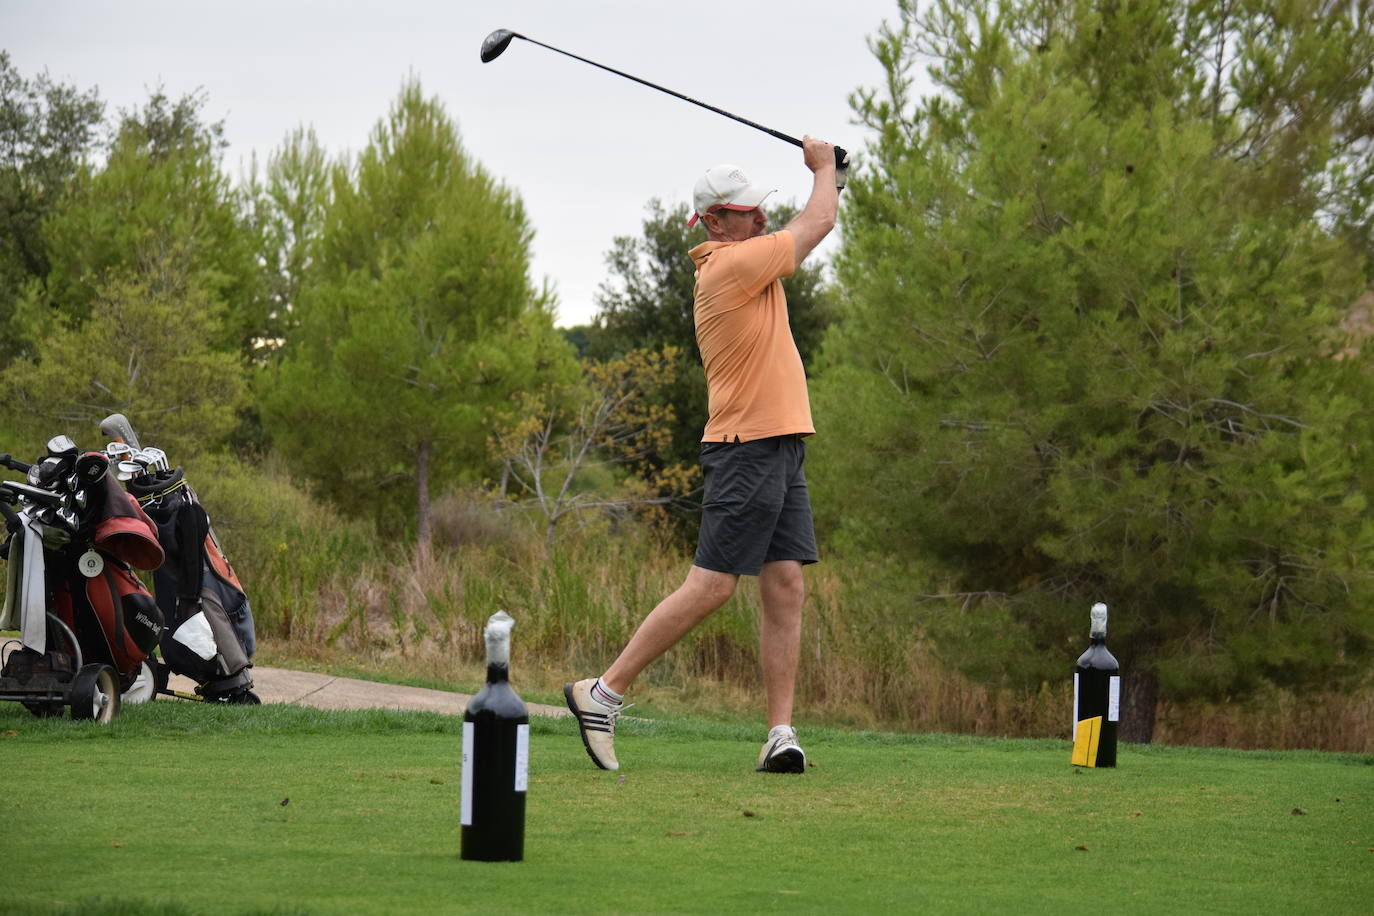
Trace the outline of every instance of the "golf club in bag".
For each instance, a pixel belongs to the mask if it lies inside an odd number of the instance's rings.
[[[113,439],[105,449],[129,492],[152,521],[166,560],[154,573],[154,595],[167,624],[160,642],[161,663],[153,671],[157,693],[185,698],[248,704],[261,702],[252,689],[251,660],[256,648],[255,630],[249,600],[210,523],[209,516],[185,478],[183,467],[169,468],[164,451],[142,447],[126,417],[115,413],[101,422],[101,430]],[[168,682],[172,672],[196,681],[195,696],[169,689]]]
[[[163,614],[131,567],[153,571],[164,561],[155,526],[109,472],[110,460],[101,452],[81,452],[70,438],[62,434],[48,441],[46,454],[32,465],[0,454],[0,465],[26,475],[26,482],[0,480],[0,514],[4,515],[5,535],[0,557],[8,560],[4,606],[0,613],[0,629],[18,629],[21,638],[0,645],[0,699],[18,701],[36,716],[58,715],[68,706],[73,718],[109,722],[119,712],[122,694],[133,686],[163,632]]]

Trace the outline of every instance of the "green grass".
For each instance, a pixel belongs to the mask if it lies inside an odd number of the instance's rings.
[[[999,740],[806,729],[802,738],[815,765],[802,777],[752,773],[761,736],[755,728],[691,719],[628,722],[618,741],[622,773],[594,770],[568,720],[534,721],[524,863],[470,863],[458,859],[459,721],[437,715],[378,711],[345,713],[286,707],[232,708],[163,701],[127,709],[110,728],[31,717],[15,704],[0,703],[0,830],[4,860],[0,912],[45,914],[418,913],[986,912],[1067,913],[1104,909],[1127,913],[1363,913],[1374,893],[1374,756],[1124,746],[1117,770],[1074,770],[1066,741]]]

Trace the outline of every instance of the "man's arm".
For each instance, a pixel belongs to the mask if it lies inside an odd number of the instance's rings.
[[[803,148],[805,165],[813,172],[814,179],[813,190],[804,208],[784,227],[792,233],[795,245],[795,264],[799,267],[802,261],[834,227],[837,213],[839,192],[836,186],[836,165],[833,145],[804,135]]]

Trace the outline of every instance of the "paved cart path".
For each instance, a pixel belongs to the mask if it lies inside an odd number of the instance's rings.
[[[381,708],[430,711],[457,716],[462,715],[472,695],[425,688],[396,685],[310,672],[256,666],[251,669],[255,693],[267,704],[293,704],[325,709],[356,709]],[[528,703],[529,714],[550,717],[566,717],[571,714],[565,707]],[[175,674],[168,683],[172,689],[193,693],[195,684],[189,679]]]

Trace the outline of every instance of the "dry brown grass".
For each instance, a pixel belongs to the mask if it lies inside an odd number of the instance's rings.
[[[470,689],[483,677],[481,629],[488,615],[501,608],[516,617],[514,677],[524,692],[556,701],[565,680],[603,670],[653,604],[679,584],[688,560],[641,537],[619,538],[610,530],[584,532],[565,541],[556,556],[546,557],[538,534],[469,507],[429,559],[403,555],[387,565],[341,573],[319,596],[317,613],[309,621],[297,616],[289,639],[265,637],[269,658],[278,663],[297,662]],[[874,634],[857,622],[849,603],[855,601],[833,570],[823,565],[811,569],[799,680],[799,721],[813,724],[996,736],[1067,737],[1071,726],[1071,678],[1026,690],[997,689],[976,683],[944,667],[917,634]],[[1162,743],[1245,748],[1298,748],[1374,752],[1374,687],[1356,693],[1301,696],[1273,689],[1239,703],[1160,704],[1156,740]],[[759,597],[752,580],[745,580],[729,605],[648,670],[635,687],[633,700],[643,708],[733,717],[760,715],[762,700],[756,648]]]
[[[1298,695],[1288,690],[1270,689],[1243,701],[1183,704],[1161,703],[1155,739],[1162,743],[1199,746],[1219,746],[1246,749],[1294,749],[1301,748],[1368,753],[1374,752],[1374,689],[1366,688],[1359,690]]]

